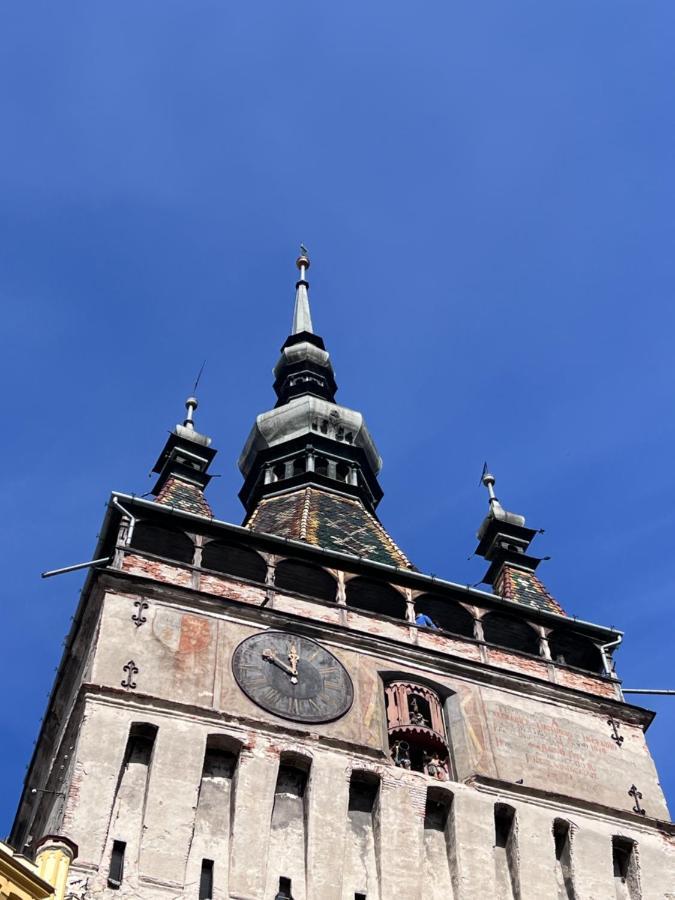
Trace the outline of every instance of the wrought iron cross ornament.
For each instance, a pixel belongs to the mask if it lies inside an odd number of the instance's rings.
[[[129,689],[135,689],[137,685],[133,678],[140,671],[132,659],[128,663],[123,666],[123,671],[127,673],[126,677],[121,682],[122,687]]]
[[[139,627],[147,621],[147,619],[143,614],[149,607],[148,603],[144,601],[138,600],[134,602],[134,606],[138,607],[138,611],[133,614],[131,618],[137,628]]]
[[[607,722],[611,726],[612,730],[611,739],[615,741],[620,748],[624,741],[624,737],[619,734],[618,729],[618,725],[611,715]]]
[[[640,801],[643,796],[641,792],[637,790],[637,787],[633,784],[630,789],[627,793],[634,798],[635,802],[633,809],[634,812],[641,815],[646,815],[646,810],[640,806]]]

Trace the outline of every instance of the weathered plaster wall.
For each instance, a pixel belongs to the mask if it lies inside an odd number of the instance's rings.
[[[460,780],[481,774],[576,797],[590,797],[608,806],[630,810],[634,802],[627,792],[633,783],[639,786],[650,815],[667,819],[667,808],[641,728],[622,725],[623,745],[615,744],[606,716],[571,706],[565,698],[533,697],[526,687],[518,692],[470,682],[467,677],[449,677],[428,664],[418,669],[393,647],[380,653],[327,636],[323,641],[348,669],[355,685],[353,709],[335,723],[311,725],[312,733],[381,755],[387,755],[384,703],[380,673],[395,667],[415,678],[431,679],[454,694],[448,708],[456,769]],[[132,658],[140,671],[133,677],[139,693],[192,706],[203,707],[296,731],[299,727],[265,712],[248,699],[236,683],[231,668],[232,653],[241,640],[261,629],[241,619],[235,607],[223,607],[219,614],[203,615],[154,600],[145,611],[147,622],[138,628],[131,619],[136,608],[134,595],[106,593],[92,676],[92,682],[119,689],[125,678],[124,665]]]
[[[668,816],[642,730],[627,720],[618,722],[624,743],[616,746],[595,686],[590,703],[514,665],[502,665],[499,679],[479,669],[485,648],[471,640],[441,655],[417,646],[418,631],[403,623],[373,624],[374,618],[327,606],[326,619],[299,617],[260,589],[241,585],[235,602],[166,589],[151,591],[132,585],[106,590],[92,661],[78,670],[86,680],[76,723],[75,760],[64,781],[67,796],[62,831],[81,848],[72,879],[80,881],[75,897],[86,898],[84,883],[95,897],[161,898],[196,895],[202,858],[214,859],[215,897],[243,900],[272,900],[280,877],[292,877],[295,900],[354,900],[355,892],[365,892],[368,900],[482,900],[501,897],[494,820],[494,803],[508,803],[516,812],[511,859],[516,861],[518,900],[544,900],[558,897],[553,822],[558,817],[573,823],[571,854],[579,900],[615,900],[610,842],[615,834],[637,842],[644,900],[667,898],[675,882],[674,844],[654,823],[631,814],[630,784],[639,785],[650,820]],[[355,689],[353,709],[336,722],[302,727],[262,711],[239,690],[229,665],[235,645],[262,627],[320,628],[316,634],[350,672]],[[422,774],[395,768],[389,761],[381,673],[395,672],[436,685],[443,696],[457,781],[441,784]],[[204,782],[204,755],[211,735],[223,735],[240,751],[229,783]],[[310,771],[302,802],[274,803],[282,754],[305,758]],[[354,771],[364,771],[380,781],[376,802],[368,817],[349,806],[349,785]],[[130,730],[135,723],[157,728],[151,758],[143,772],[125,756]],[[449,815],[442,829],[433,829],[425,818],[429,789],[448,791]],[[107,887],[112,840],[126,841],[125,878],[119,891]],[[47,780],[57,760],[44,753],[39,776]],[[139,672],[130,675],[123,667],[133,660]],[[547,672],[547,661],[531,661]]]
[[[316,743],[248,733],[232,784],[233,802],[229,853],[222,850],[223,834],[201,828],[198,798],[207,737],[217,729],[195,716],[188,721],[149,709],[129,699],[114,705],[96,698],[89,701],[82,732],[79,789],[71,799],[71,836],[83,847],[73,875],[89,878],[89,888],[99,896],[196,896],[195,841],[199,841],[199,854],[217,858],[216,896],[265,900],[280,876],[293,876],[295,866],[274,843],[274,805],[281,754],[300,754],[311,761],[302,822],[306,832],[306,873],[301,881],[293,877],[294,896],[314,900],[353,900],[355,891],[367,891],[367,898],[426,900],[442,895],[435,888],[429,893],[428,846],[424,814],[428,788],[445,790],[453,796],[447,834],[436,835],[431,855],[440,865],[439,885],[450,879],[455,900],[498,898],[494,830],[494,803],[506,802],[516,810],[520,900],[556,898],[555,855],[552,828],[556,816],[573,821],[572,857],[579,896],[593,900],[613,898],[611,836],[619,834],[638,843],[642,883],[650,884],[644,900],[666,896],[671,888],[675,851],[659,833],[636,820],[618,823],[603,815],[574,810],[459,783],[438,785],[424,775],[366,762],[354,754],[317,747]],[[95,828],[99,809],[112,806],[131,722],[152,721],[158,728],[146,799],[141,811],[143,826],[138,864],[129,859],[123,887],[118,892],[105,888],[109,861],[104,830]],[[353,841],[348,805],[350,773],[365,768],[381,780],[371,850]],[[375,853],[378,884],[363,883],[361,853]],[[137,829],[139,809],[127,798],[128,828]],[[240,730],[219,729],[237,742],[247,735]],[[117,836],[131,838],[119,816],[115,822]],[[104,727],[107,740],[99,740]]]

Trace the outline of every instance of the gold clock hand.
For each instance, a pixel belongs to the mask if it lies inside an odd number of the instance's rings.
[[[297,675],[297,665],[299,658],[296,646],[292,643],[289,648],[288,657],[291,665],[291,669],[294,675]]]
[[[297,684],[297,677],[293,669],[277,657],[271,649],[266,649],[262,651],[262,657],[267,661],[272,663],[289,675],[292,683]]]

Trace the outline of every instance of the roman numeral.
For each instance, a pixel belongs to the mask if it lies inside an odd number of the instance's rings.
[[[261,692],[261,698],[265,700],[270,703],[277,703],[282,696],[278,690],[274,687],[268,686],[265,690]]]

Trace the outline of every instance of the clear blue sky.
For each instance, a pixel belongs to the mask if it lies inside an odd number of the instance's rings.
[[[147,491],[150,469],[205,357],[198,421],[219,449],[210,496],[218,517],[239,523],[237,456],[256,413],[272,405],[271,368],[290,324],[297,244],[306,241],[312,255],[311,292],[315,324],[333,354],[342,402],[363,410],[384,458],[382,520],[418,567],[463,583],[481,579],[484,561],[468,560],[487,501],[477,481],[485,458],[496,473],[499,498],[547,533],[538,539],[542,578],[570,613],[627,631],[618,666],[627,686],[675,687],[673,641],[675,498],[673,387],[675,148],[674,6],[672,1],[572,0],[557,2],[308,3],[139,0],[107,4],[78,1],[5,3],[0,10],[0,283],[5,339],[0,361],[5,389],[2,480],[4,597],[2,740],[0,744],[0,834],[6,833],[82,579],[78,574],[42,582],[39,571],[89,559],[110,490]],[[666,788],[674,798],[675,698],[644,703],[660,712],[648,736]]]

